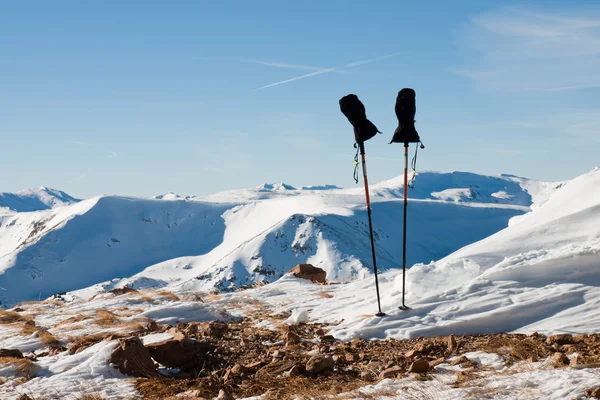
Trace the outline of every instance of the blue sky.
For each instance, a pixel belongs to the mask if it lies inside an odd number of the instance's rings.
[[[384,133],[367,142],[366,149],[371,183],[402,174],[402,146],[388,144],[396,124],[394,104],[397,91],[406,86],[417,91],[417,127],[427,148],[418,155],[420,170],[467,171],[488,174],[506,173],[546,180],[566,180],[600,165],[600,5],[591,2],[377,1],[291,1],[206,1],[0,2],[0,191],[13,191],[42,185],[59,188],[81,198],[104,193],[146,196],[171,191],[188,196],[279,181],[295,185],[335,184],[345,187],[355,186],[352,177],[354,148],[351,127],[339,109],[338,98],[355,92],[367,107],[367,115]]]

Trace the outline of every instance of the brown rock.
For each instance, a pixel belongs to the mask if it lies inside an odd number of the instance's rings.
[[[600,386],[593,388],[585,391],[585,395],[588,397],[599,399],[600,399]]]
[[[310,280],[315,283],[327,283],[326,276],[326,272],[320,268],[314,266],[310,264],[299,264],[287,272],[299,278]]]
[[[547,345],[551,345],[555,344],[560,345],[573,344],[574,342],[572,335],[568,334],[561,334],[557,335],[553,335],[549,337],[545,340]]]
[[[428,353],[431,349],[431,345],[429,343],[425,342],[420,342],[422,343],[417,343],[414,348],[415,351],[420,353],[424,354]]]
[[[205,353],[209,347],[206,343],[199,342],[186,338],[181,334],[176,334],[174,338],[158,342],[152,343],[146,346],[152,358],[157,362],[167,367],[171,368],[184,366],[188,364],[193,360],[199,358],[201,354]]]
[[[457,349],[458,347],[457,342],[454,336],[455,335],[450,335],[448,339],[447,344],[449,354],[453,354]]]
[[[450,362],[450,365],[454,366],[462,364],[467,362],[470,361],[466,356],[461,356],[457,358]]]
[[[108,293],[112,293],[116,295],[114,296],[117,296],[129,293],[138,293],[138,291],[132,288],[125,286],[127,287],[120,288],[116,288],[108,291]]]
[[[396,367],[389,368],[383,371],[379,374],[379,379],[381,380],[395,377],[402,372],[402,368],[395,366]]]
[[[442,357],[432,361],[429,361],[430,370],[431,369],[435,368],[434,367],[443,363],[446,361],[446,358]]]
[[[150,356],[148,349],[146,349],[139,338],[135,337],[129,337],[131,338],[120,339],[118,345],[112,353],[109,359],[110,363],[114,364],[119,371],[125,374],[136,377],[153,377],[156,373],[156,367]]]
[[[217,399],[218,400],[234,400],[234,399],[230,392],[226,389],[221,389],[219,392]]]
[[[272,353],[272,357],[275,358],[283,358],[285,355],[285,351],[281,350],[276,350]]]
[[[564,353],[556,352],[552,357],[551,361],[553,366],[559,368],[557,367],[562,367],[568,365],[570,361]]]
[[[413,350],[411,350],[409,351],[404,354],[406,358],[411,359],[416,355],[417,355],[417,351]]]
[[[35,400],[33,399],[26,394],[21,394],[20,396],[15,399],[20,400]]]
[[[17,349],[0,349],[0,357],[5,357],[21,359],[24,358],[24,357],[21,351]]]
[[[159,330],[159,328],[157,322],[151,319],[150,318],[148,322],[147,320],[145,327],[147,331],[151,332],[155,332]]]
[[[410,373],[424,373],[428,372],[430,368],[429,363],[428,361],[422,358],[420,358],[411,363],[411,364],[408,369],[409,374]]]
[[[359,357],[358,354],[354,353],[345,353],[345,360],[350,363],[353,362],[358,361]]]
[[[208,326],[208,332],[209,336],[219,339],[222,338],[227,331],[228,327],[227,323],[226,323],[219,321],[211,321]]]
[[[36,325],[35,321],[33,320],[29,320],[25,322],[24,325],[25,326],[31,327],[35,327]]]
[[[335,342],[336,339],[331,335],[325,335],[320,338],[321,342]]]
[[[569,365],[572,367],[580,366],[585,365],[585,361],[584,358],[578,355],[577,356],[571,359]]]
[[[201,392],[200,390],[187,390],[189,391],[181,392],[174,396],[167,397],[165,400],[206,400],[204,397],[200,396]]]
[[[301,337],[295,333],[291,331],[288,331],[286,337],[286,345],[292,345],[297,344],[301,342]]]
[[[323,373],[329,372],[333,371],[334,363],[332,357],[328,356],[314,355],[316,356],[311,357],[306,365],[306,370],[309,374],[316,375]]]

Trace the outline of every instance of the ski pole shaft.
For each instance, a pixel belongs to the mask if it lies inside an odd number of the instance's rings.
[[[378,307],[378,311],[377,316],[384,316],[385,314],[381,311],[380,296],[378,282],[378,272],[377,267],[375,247],[373,230],[372,221],[370,201],[368,181],[367,175],[365,154],[364,143],[360,142],[359,144],[362,163],[363,174],[366,199],[367,211],[369,225],[370,235],[370,239],[372,251],[372,256],[375,279],[377,297]]]
[[[404,199],[404,207],[403,230],[403,267],[402,300],[402,304],[401,309],[407,309],[407,306],[405,304],[405,289],[406,267],[406,243],[407,221],[407,212],[408,198],[407,194],[408,186],[408,156],[409,144],[405,142],[404,149],[405,164],[404,173],[404,187],[403,191]]]

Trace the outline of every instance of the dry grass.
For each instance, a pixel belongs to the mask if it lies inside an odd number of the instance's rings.
[[[211,293],[206,296],[205,297],[206,300],[213,301],[217,301],[221,299],[221,296],[219,294],[213,293]]]
[[[40,341],[45,344],[51,346],[58,346],[60,342],[59,341],[53,334],[46,330],[44,330],[38,329]]]
[[[96,312],[96,317],[94,321],[97,325],[102,326],[110,326],[115,325],[119,322],[119,318],[113,313],[107,310],[101,309],[97,309]]]
[[[153,298],[148,295],[144,295],[140,297],[140,301],[145,302],[152,303],[156,303],[157,301],[157,300]]]
[[[0,324],[8,324],[18,322],[26,321],[26,318],[17,312],[0,309]]]
[[[90,316],[86,316],[81,314],[78,314],[78,315],[68,318],[56,324],[57,328],[59,326],[76,323],[76,322],[80,322],[91,318]]]
[[[331,294],[327,292],[318,292],[317,295],[324,298],[332,298],[335,297]]]
[[[21,334],[29,336],[30,335],[37,331],[38,328],[37,328],[35,324],[28,324],[26,323],[22,325]]]
[[[32,361],[26,358],[18,358],[20,359],[9,357],[0,357],[0,364],[9,364],[15,368],[15,375],[22,377],[34,377],[37,369],[37,365]]]
[[[127,321],[119,324],[119,327],[126,329],[131,333],[135,332],[139,332],[145,330],[145,328],[143,324],[139,322]]]
[[[159,295],[166,298],[166,299],[174,301],[180,301],[180,298],[175,294],[169,291],[165,290],[162,290],[158,292],[158,296]]]
[[[75,354],[92,346],[100,342],[113,334],[107,333],[96,334],[81,336],[74,338],[70,338],[66,341],[70,343],[67,348],[70,353]]]

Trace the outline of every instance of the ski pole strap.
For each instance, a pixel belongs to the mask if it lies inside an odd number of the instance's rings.
[[[354,159],[354,172],[353,177],[354,179],[356,184],[358,184],[359,178],[358,180],[358,176],[359,160],[358,162],[359,156],[359,147],[356,142],[354,145],[354,146],[357,150]]]
[[[419,147],[424,148],[424,147],[423,143],[419,141],[417,144],[415,151],[415,154],[411,162],[411,167],[413,171],[411,179],[410,178],[409,188],[414,189],[414,181],[415,177],[417,174],[416,168],[418,151]]]

